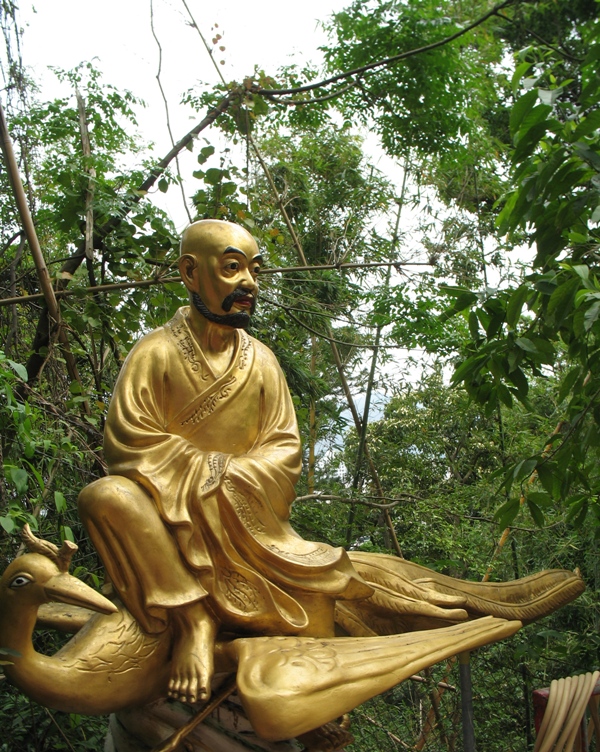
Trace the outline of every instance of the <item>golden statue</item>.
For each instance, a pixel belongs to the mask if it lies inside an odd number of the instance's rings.
[[[179,268],[192,302],[162,327],[142,338],[129,354],[116,384],[106,423],[104,451],[110,474],[84,488],[79,497],[79,512],[118,595],[118,610],[107,600],[51,590],[45,582],[66,574],[65,555],[48,549],[43,562],[36,541],[29,539],[34,552],[14,561],[1,580],[0,599],[18,611],[0,622],[0,644],[21,654],[6,671],[10,679],[42,703],[72,712],[105,713],[165,696],[191,703],[209,698],[215,673],[237,672],[238,693],[257,732],[266,739],[286,739],[313,729],[445,657],[509,636],[525,622],[540,618],[578,596],[584,587],[578,575],[558,569],[510,583],[465,583],[392,556],[351,552],[303,539],[290,527],[289,516],[301,467],[301,448],[293,406],[283,374],[272,352],[245,332],[256,303],[261,256],[254,238],[241,227],[214,219],[192,223],[183,235]],[[30,640],[38,604],[55,599],[101,611],[57,654],[39,663]],[[54,684],[41,680],[42,671],[64,678]],[[82,691],[83,683],[92,681],[93,690]]]

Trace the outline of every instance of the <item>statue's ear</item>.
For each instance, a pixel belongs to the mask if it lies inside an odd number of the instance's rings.
[[[184,254],[179,258],[178,265],[181,277],[184,283],[188,289],[192,289],[195,285],[195,275],[194,273],[198,266],[197,259],[191,254]]]

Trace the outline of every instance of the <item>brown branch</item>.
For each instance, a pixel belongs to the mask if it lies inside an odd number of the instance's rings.
[[[333,337],[331,328],[326,323],[327,333],[321,332],[315,329],[295,315],[289,307],[284,304],[262,297],[265,301],[285,311],[288,316],[300,326],[316,336],[327,341],[333,346],[338,344],[344,347],[348,347],[360,349],[383,349],[387,347],[376,344],[354,343],[340,340]],[[392,347],[396,347],[394,344]]]
[[[93,202],[96,173],[95,168],[91,162],[91,149],[85,104],[84,100],[78,89],[76,89],[76,98],[77,102],[85,170],[89,176],[85,199],[85,213],[86,217],[85,232],[85,256],[89,261],[93,261],[93,245],[94,223]],[[91,285],[95,281],[90,279]]]
[[[288,89],[263,89],[257,86],[251,88],[254,92],[263,95],[271,95],[275,96],[295,94],[320,88],[354,76],[362,75],[377,68],[387,66],[402,60],[443,46],[462,36],[483,23],[489,18],[497,14],[503,8],[513,4],[515,0],[505,0],[475,21],[451,35],[439,41],[397,54],[389,57],[331,77],[318,82]]]
[[[360,505],[383,510],[390,510],[402,504],[421,502],[430,508],[442,511],[450,518],[458,518],[497,526],[498,522],[491,518],[460,513],[449,510],[441,504],[437,504],[419,496],[403,492],[400,497],[378,496],[370,496],[366,495],[360,498],[316,492],[294,498],[294,502],[319,501],[336,501],[350,505]],[[510,530],[533,534],[539,532],[539,528],[531,528],[516,526],[510,526]],[[559,521],[547,526],[543,529],[552,529],[564,525],[563,521]],[[386,505],[379,502],[388,501]],[[380,501],[370,501],[376,498]]]
[[[319,270],[336,270],[366,268],[388,267],[392,266],[396,268],[404,266],[434,266],[428,262],[390,261],[382,261],[380,262],[342,262],[334,264],[308,265],[291,267],[261,268],[260,274],[286,273],[295,272]]]
[[[393,266],[397,268],[403,266],[431,266],[431,264],[423,262],[405,262],[391,261],[389,262],[364,262],[299,266],[293,267],[261,268],[259,275],[282,274],[306,271],[334,270],[386,267]],[[60,298],[71,295],[111,291],[139,287],[147,287],[156,284],[165,284],[173,282],[181,282],[181,276],[167,277],[159,276],[151,279],[129,282],[109,283],[72,290],[64,288],[55,290],[55,297]],[[45,298],[42,292],[29,295],[14,296],[9,298],[0,298],[0,307],[15,304],[31,302]],[[72,262],[75,257],[69,257],[68,261]]]
[[[225,86],[226,84],[223,74],[216,61],[212,50],[209,46],[187,4],[186,0],[182,0],[184,6],[190,18],[190,24],[197,32],[200,37],[202,42],[221,81]]]
[[[25,246],[26,239],[24,234],[21,232],[21,239],[15,255],[10,265],[10,290],[14,298],[16,291],[16,270],[22,256]],[[5,351],[10,351],[13,341],[17,342],[18,334],[18,315],[16,305],[12,305],[10,326],[4,346]]]
[[[331,93],[318,97],[314,97],[306,99],[300,99],[296,100],[279,98],[271,94],[267,94],[262,91],[259,93],[274,104],[282,104],[288,106],[300,106],[325,102],[337,98],[356,86],[361,86],[357,80]]]

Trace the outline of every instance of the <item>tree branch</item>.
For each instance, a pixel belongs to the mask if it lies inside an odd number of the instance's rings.
[[[219,115],[226,111],[234,99],[239,96],[238,90],[234,88],[227,93],[214,108],[210,110],[202,120],[172,147],[168,153],[151,169],[149,174],[137,189],[124,197],[122,214],[113,217],[101,226],[94,229],[94,247],[100,246],[106,236],[120,225],[123,220],[149,191],[171,162],[197,135],[213,123]],[[32,347],[32,352],[26,365],[30,382],[38,377],[46,356],[39,351],[48,347],[50,340],[50,328],[47,308],[44,308],[40,313]],[[67,287],[71,279],[85,258],[85,239],[79,245],[76,252],[65,261],[58,275],[59,280],[55,294]]]
[[[251,90],[256,94],[278,96],[295,94],[320,88],[354,76],[360,76],[377,68],[387,66],[402,60],[443,46],[462,36],[483,23],[503,8],[513,4],[516,0],[507,0],[495,6],[488,12],[470,24],[451,35],[439,41],[403,52],[393,56],[351,70],[311,84],[307,84],[303,86],[285,89],[264,89],[254,85]]]

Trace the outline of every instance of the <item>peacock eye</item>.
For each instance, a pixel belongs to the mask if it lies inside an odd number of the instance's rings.
[[[20,575],[15,576],[11,582],[10,585],[11,588],[20,588],[25,586],[29,584],[33,581],[29,576],[22,574],[18,574]]]

